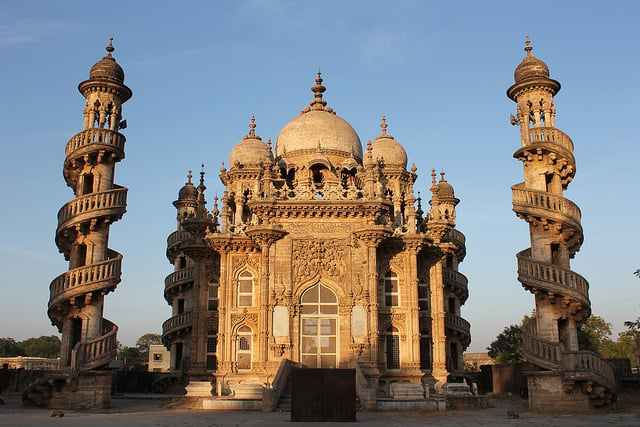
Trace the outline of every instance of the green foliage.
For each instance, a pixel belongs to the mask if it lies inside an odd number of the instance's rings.
[[[519,325],[512,325],[507,327],[506,327],[487,348],[488,354],[491,358],[495,358],[498,362],[503,363],[518,361],[523,361],[522,348],[522,333]]]
[[[17,343],[13,338],[0,338],[0,356],[11,357],[18,356],[33,357],[56,358],[59,356],[61,343],[60,339],[56,336],[52,335],[53,336],[41,336],[37,338],[33,337]]]
[[[57,336],[53,335],[51,336],[42,336],[38,338],[29,338],[19,343],[23,350],[26,356],[35,357],[52,358],[56,358],[60,355],[61,341]]]
[[[145,370],[148,363],[149,345],[156,344],[161,344],[161,335],[151,333],[147,333],[137,339],[135,347],[129,347],[118,344],[117,360],[123,360],[126,367],[135,370]]]
[[[578,331],[578,341],[579,349],[591,351],[602,354],[602,350],[605,346],[609,345],[612,341],[610,337],[612,333],[612,325],[601,317],[593,314],[582,326]]]
[[[142,336],[136,341],[136,347],[139,351],[141,355],[142,355],[146,358],[148,357],[149,345],[153,345],[162,344],[162,339],[161,335],[152,333],[147,333]]]
[[[606,358],[628,358],[631,362],[631,366],[634,368],[638,367],[637,364],[635,340],[636,331],[632,330],[628,330],[618,334],[618,338],[617,341],[610,341],[602,347],[601,355]]]
[[[0,338],[0,356],[9,357],[20,356],[24,356],[24,352],[19,346],[13,338]]]

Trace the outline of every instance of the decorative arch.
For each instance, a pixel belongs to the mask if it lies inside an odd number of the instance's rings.
[[[234,333],[235,361],[238,370],[250,370],[252,365],[252,361],[254,334],[254,330],[246,324],[241,324],[236,328]]]
[[[339,298],[331,288],[319,281],[306,289],[300,295],[300,355],[299,359],[303,366],[311,368],[337,368],[339,349],[339,327],[338,304]]]
[[[254,304],[254,292],[256,277],[257,276],[248,269],[246,268],[239,271],[235,281],[236,299],[236,307],[252,307]]]

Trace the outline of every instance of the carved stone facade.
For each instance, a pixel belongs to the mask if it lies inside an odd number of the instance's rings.
[[[468,296],[467,280],[457,269],[465,254],[465,236],[455,229],[455,208],[458,203],[450,183],[432,173],[430,211],[424,216],[420,198],[415,197],[416,166],[407,169],[407,156],[403,146],[387,133],[386,119],[382,117],[382,133],[363,149],[356,131],[325,104],[323,80],[318,73],[310,105],[282,129],[274,147],[257,136],[253,117],[249,133],[231,150],[229,169],[221,168],[219,176],[226,188],[220,204],[216,196],[211,212],[205,208],[204,171],[196,188],[190,175],[177,200],[177,230],[168,237],[167,257],[176,269],[165,281],[165,296],[174,313],[163,325],[163,342],[172,353],[172,370],[184,370],[192,381],[212,380],[214,395],[229,395],[241,385],[271,386],[284,358],[303,367],[337,368],[358,365],[374,395],[390,398],[390,383],[436,384],[463,373],[462,353],[470,343],[470,325],[459,313]]]

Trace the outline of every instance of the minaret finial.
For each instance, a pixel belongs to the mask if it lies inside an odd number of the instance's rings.
[[[316,84],[310,89],[315,93],[315,97],[310,103],[311,109],[316,110],[323,111],[327,103],[323,98],[323,94],[326,90],[326,87],[322,85],[323,80],[321,77],[321,72],[318,70],[317,77],[315,80]]]
[[[432,177],[432,184],[436,184],[436,173],[435,169],[432,169],[431,175]]]
[[[106,49],[109,54],[110,55],[115,49],[112,44],[113,38],[113,36],[110,36],[110,42]]]
[[[382,122],[380,126],[382,130],[382,136],[387,136],[387,132],[386,131],[387,127],[386,118],[384,114],[382,117]]]
[[[527,56],[531,56],[532,47],[531,44],[528,34],[526,37],[526,45],[524,49],[527,53]]]

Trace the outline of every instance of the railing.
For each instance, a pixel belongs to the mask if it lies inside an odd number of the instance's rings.
[[[461,317],[451,313],[445,313],[445,327],[449,327],[455,329],[464,333],[470,336],[470,323]]]
[[[186,328],[191,326],[192,322],[192,311],[187,311],[172,317],[167,320],[163,323],[163,335],[166,335],[175,331]]]
[[[547,369],[555,370],[559,369],[562,356],[559,343],[541,338],[536,335],[536,330],[535,319],[531,319],[521,327],[523,343],[523,354],[526,359],[539,365]]]
[[[514,211],[520,212],[520,207],[530,207],[542,209],[564,216],[575,222],[575,226],[579,228],[581,220],[581,213],[579,207],[573,202],[561,196],[552,194],[544,191],[535,190],[524,188],[522,183],[512,187],[512,191]]]
[[[263,411],[268,412],[272,411],[277,407],[282,394],[285,388],[291,372],[292,362],[287,359],[282,359],[275,377],[269,388],[264,389],[262,407],[263,405]]]
[[[591,380],[603,386],[605,386],[613,390],[615,389],[615,377],[613,367],[605,360],[595,353],[588,351],[576,351],[572,352],[564,352],[562,356],[563,357],[562,364],[563,369],[576,379],[580,379]]]
[[[562,268],[550,263],[533,259],[531,257],[531,249],[529,248],[517,254],[519,280],[524,284],[538,288],[543,287],[547,290],[562,295],[572,296],[577,299],[584,305],[590,306],[588,294],[589,286],[587,280],[580,275],[568,269]]]
[[[464,248],[465,246],[466,239],[463,233],[455,229],[451,229],[443,238],[443,241],[448,241],[453,243],[460,248]]]
[[[54,279],[50,285],[50,297],[49,306],[50,308],[57,304],[64,294],[71,289],[75,290],[74,294],[84,292],[91,289],[91,285],[108,282],[106,286],[114,286],[120,281],[121,271],[122,255],[114,251],[110,250],[109,256],[112,258],[104,261],[70,270],[60,275]],[[65,299],[74,295],[64,295]]]
[[[468,279],[462,274],[452,269],[448,268],[442,268],[443,277],[443,281],[445,285],[449,285],[462,291],[466,295],[468,295]]]
[[[73,136],[67,143],[65,151],[66,157],[69,158],[75,151],[92,144],[98,144],[111,146],[116,149],[124,153],[124,145],[126,140],[124,135],[110,129],[98,128],[90,128],[82,131]]]
[[[168,236],[167,241],[167,248],[171,248],[175,246],[183,241],[192,239],[192,237],[190,233],[186,231],[175,231]]]
[[[110,362],[115,356],[117,349],[117,335],[118,327],[114,324],[106,319],[102,319],[108,332],[100,337],[87,341],[84,345],[84,358],[80,366],[81,369],[86,370],[93,369],[97,367],[102,366]]]
[[[194,277],[194,267],[190,267],[178,270],[168,275],[165,280],[165,293],[169,292],[173,288],[176,286],[183,285],[192,281]]]
[[[530,143],[541,142],[549,142],[554,143],[561,146],[572,153],[574,148],[573,143],[570,137],[563,132],[556,128],[550,127],[535,127],[530,129]]]
[[[371,410],[375,409],[376,403],[376,392],[375,388],[369,387],[369,383],[356,358],[350,360],[351,367],[355,369],[356,385],[356,392],[362,406],[367,410]]]
[[[127,188],[118,188],[115,189],[94,193],[79,197],[65,204],[58,212],[58,229],[64,228],[67,222],[77,216],[84,213],[96,211],[104,209],[121,209],[123,213],[126,208]]]

